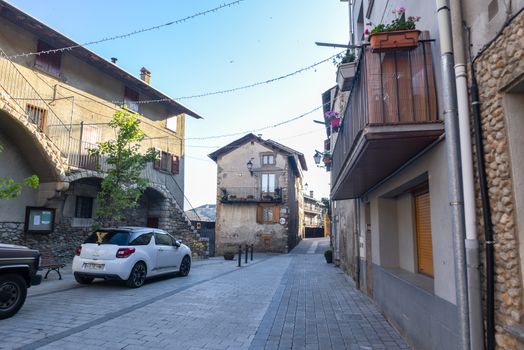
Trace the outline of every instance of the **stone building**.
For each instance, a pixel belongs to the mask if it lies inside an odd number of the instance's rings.
[[[309,193],[304,193],[304,225],[305,229],[304,236],[305,238],[316,237],[324,237],[325,235],[323,224],[324,224],[324,207],[322,202],[314,198],[314,191],[309,191]]]
[[[50,248],[65,260],[72,258],[75,246],[82,242],[93,221],[93,215],[97,204],[95,200],[107,166],[102,159],[95,159],[88,154],[88,150],[96,147],[97,142],[114,138],[114,132],[108,125],[115,112],[123,108],[138,113],[146,138],[142,144],[143,151],[150,148],[158,149],[159,161],[148,164],[142,175],[150,181],[138,207],[126,214],[129,225],[160,227],[189,243],[197,254],[205,255],[206,242],[198,238],[181,209],[184,196],[184,135],[186,115],[196,118],[200,116],[164,94],[150,85],[151,72],[143,67],[138,78],[119,68],[115,59],[111,62],[99,56],[30,16],[1,0],[0,5],[0,143],[5,149],[0,154],[0,177],[9,177],[19,181],[33,174],[38,176],[41,184],[37,190],[25,189],[18,198],[10,201],[0,201],[0,242],[22,244],[37,248]],[[157,99],[156,103],[140,103]],[[52,50],[73,47],[67,50]]]
[[[303,237],[304,229],[304,200],[302,194],[302,173],[308,169],[303,154],[271,140],[265,140],[252,134],[247,135],[208,155],[217,163],[217,197],[215,235],[216,254],[221,255],[225,249],[236,247],[240,244],[253,244],[256,251],[281,252],[289,252],[298,242],[299,237]]]
[[[523,264],[524,191],[519,187],[524,181],[524,169],[520,161],[524,150],[522,112],[524,105],[524,1],[489,0],[450,2],[457,72],[455,78],[459,82],[461,64],[467,73],[466,98],[459,102],[459,116],[467,121],[460,124],[462,134],[469,134],[472,140],[461,146],[465,221],[465,233],[468,287],[460,291],[455,279],[459,271],[452,235],[448,183],[445,135],[442,128],[443,116],[439,37],[436,2],[402,1],[383,2],[359,0],[349,3],[350,27],[350,44],[361,45],[351,84],[341,84],[323,94],[323,104],[343,115],[341,130],[334,139],[327,119],[329,142],[325,142],[334,156],[330,167],[332,179],[332,231],[336,263],[353,278],[360,289],[372,296],[390,322],[394,324],[414,347],[428,349],[456,348],[460,347],[458,293],[466,293],[471,349],[524,349]],[[434,43],[424,42],[412,51],[369,52],[365,34],[366,23],[388,23],[393,17],[392,11],[403,6],[407,16],[422,16],[417,25],[425,39],[435,39]],[[422,110],[412,103],[419,129],[438,131],[437,138],[420,148],[402,132],[409,129],[411,111],[405,110],[412,100],[400,90],[410,91],[435,118],[420,120]],[[412,70],[420,47],[424,46],[424,59],[434,73],[425,76],[433,86],[426,95],[417,93],[421,76]],[[411,156],[398,158],[403,144],[410,145]],[[381,127],[388,137],[380,138]],[[468,160],[473,172],[467,175]],[[395,120],[395,108],[401,117]],[[388,62],[394,55],[395,65]],[[375,66],[375,55],[381,59]],[[411,65],[411,72],[402,71]]]

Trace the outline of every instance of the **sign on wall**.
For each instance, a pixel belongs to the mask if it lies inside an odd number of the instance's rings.
[[[49,233],[53,232],[54,228],[55,213],[55,209],[51,208],[35,207],[26,207],[26,212],[24,229],[26,233]]]

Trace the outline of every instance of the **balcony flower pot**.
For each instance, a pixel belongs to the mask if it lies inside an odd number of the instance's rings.
[[[369,40],[371,48],[374,53],[395,51],[410,50],[415,49],[418,45],[420,30],[401,30],[400,31],[382,32],[377,33],[369,35]]]
[[[356,70],[356,62],[350,62],[348,63],[343,63],[338,66],[337,75],[337,82],[338,86],[341,91],[349,91],[351,88],[353,80],[355,76]]]
[[[331,119],[330,122],[332,129],[333,132],[338,132],[340,127],[341,119],[337,117],[335,117]]]

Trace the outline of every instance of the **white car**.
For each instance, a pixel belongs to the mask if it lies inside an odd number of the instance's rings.
[[[187,276],[190,270],[192,260],[190,248],[175,239],[165,231],[153,228],[137,227],[120,227],[122,228],[101,229],[92,233],[81,246],[77,247],[72,267],[73,273],[76,281],[81,284],[89,284],[96,278],[125,280],[128,287],[135,288],[142,286],[147,277],[176,273],[181,276]]]

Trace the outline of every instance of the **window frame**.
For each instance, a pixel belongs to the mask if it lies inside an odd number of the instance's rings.
[[[125,85],[124,92],[123,105],[124,105],[126,109],[130,110],[130,111],[138,113],[139,111],[139,105],[140,95],[137,91],[126,86]]]
[[[62,53],[59,51],[56,52],[36,55],[34,65],[34,67],[46,73],[56,77],[60,77],[61,65]],[[42,52],[52,50],[56,48],[41,40],[37,40],[37,52]]]
[[[275,173],[261,173],[260,178],[260,187],[262,195],[268,195],[275,194],[276,190],[278,187],[278,183],[277,174]],[[271,188],[270,183],[270,179],[272,175],[274,179],[273,187],[273,191],[269,191]],[[265,189],[264,187],[264,177],[267,176],[267,185]]]
[[[276,163],[276,154],[271,152],[272,153],[261,153],[260,156],[260,160],[262,167],[266,166],[275,165]],[[273,161],[269,162],[265,162],[265,159],[270,159]],[[272,158],[269,158],[270,157]]]
[[[93,218],[94,199],[93,197],[85,196],[81,196],[77,195],[75,201],[75,212],[74,217],[77,218],[89,219]],[[87,206],[88,209],[84,209],[86,199],[89,203]],[[90,216],[83,216],[84,214]],[[89,210],[89,214],[85,214],[88,212]]]

